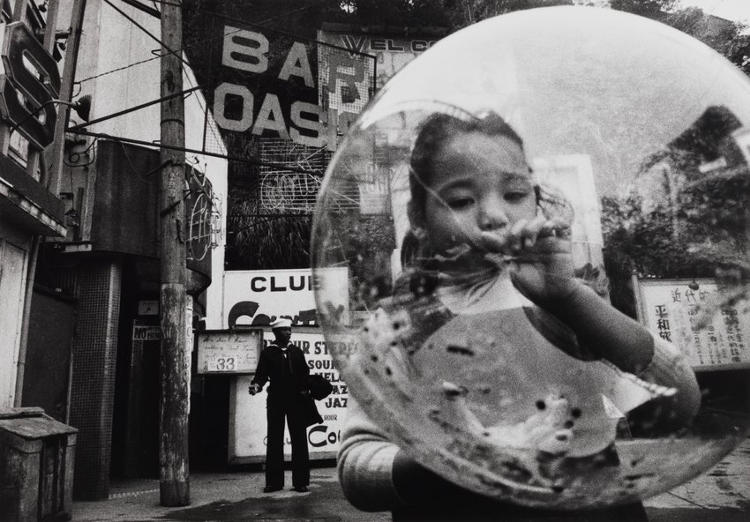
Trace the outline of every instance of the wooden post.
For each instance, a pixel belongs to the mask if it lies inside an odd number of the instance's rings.
[[[70,28],[70,34],[66,43],[65,58],[59,95],[59,99],[65,102],[70,102],[73,89],[82,32],[86,0],[75,0],[71,11]],[[57,197],[59,196],[65,146],[65,132],[69,119],[69,106],[63,103],[57,106],[58,115],[55,127],[55,140],[52,146],[52,154],[48,162],[50,166],[46,181],[47,188]],[[55,41],[55,26],[45,36],[45,46],[50,53],[54,51]],[[55,15],[58,9],[57,0],[48,7],[48,13],[54,9]]]
[[[161,102],[161,143],[169,148],[161,148],[160,157],[163,167],[160,178],[160,245],[161,281],[160,289],[161,367],[160,446],[160,502],[162,506],[183,506],[189,504],[188,427],[189,397],[189,369],[186,348],[186,259],[184,215],[185,157],[184,147],[185,143],[184,122],[184,101],[182,96],[176,96]],[[183,91],[181,51],[182,47],[182,17],[180,4],[176,2],[164,2],[161,11],[161,35],[163,44],[161,61],[161,97]]]

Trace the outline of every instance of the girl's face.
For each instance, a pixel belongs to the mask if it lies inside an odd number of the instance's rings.
[[[480,236],[484,231],[502,236],[518,219],[532,219],[536,214],[536,195],[522,148],[509,138],[502,136],[489,136],[480,132],[459,133],[450,139],[434,159],[432,176],[425,203],[423,226],[427,233],[427,237],[435,252],[444,252],[452,247],[466,243],[474,247],[481,246]]]

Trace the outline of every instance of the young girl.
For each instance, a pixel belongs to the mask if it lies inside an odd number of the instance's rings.
[[[443,426],[453,426],[499,446],[580,460],[596,455],[617,464],[613,443],[619,418],[645,402],[659,403],[650,419],[651,428],[673,431],[690,423],[699,405],[699,392],[693,371],[675,348],[655,338],[638,323],[615,309],[573,275],[569,227],[572,214],[568,204],[539,187],[527,163],[521,139],[501,117],[491,113],[481,118],[462,119],[444,114],[432,115],[421,127],[411,155],[409,218],[412,237],[417,239],[412,264],[397,283],[393,298],[387,300],[363,332],[365,346],[372,352],[396,354],[402,378],[425,384],[425,403],[440,405],[435,411]],[[413,504],[422,496],[412,477],[429,475],[397,448],[355,405],[351,410],[339,455],[339,474],[345,492],[354,505],[371,511]],[[383,333],[396,316],[406,325],[395,336]],[[537,485],[553,484],[555,478],[532,475],[529,480]]]

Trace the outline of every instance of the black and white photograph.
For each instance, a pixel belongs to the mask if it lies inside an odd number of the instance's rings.
[[[0,26],[0,521],[481,522],[744,522],[750,518],[750,1],[727,0],[3,0]]]

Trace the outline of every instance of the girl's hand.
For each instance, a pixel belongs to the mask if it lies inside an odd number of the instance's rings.
[[[550,304],[557,304],[569,296],[577,284],[574,275],[570,236],[570,224],[560,218],[548,219],[540,214],[530,220],[524,219],[515,222],[506,233],[500,236],[487,232],[482,233],[483,246],[490,252],[499,253],[509,268],[513,283],[524,295],[538,305],[543,307]]]

